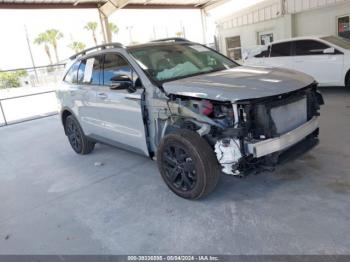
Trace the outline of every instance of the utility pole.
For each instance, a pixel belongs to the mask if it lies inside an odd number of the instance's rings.
[[[203,44],[207,44],[206,33],[207,31],[207,27],[206,14],[204,9],[202,9],[200,10],[201,14],[201,20],[202,30]]]
[[[156,32],[155,25],[153,25],[153,40],[157,39]]]
[[[107,34],[108,26],[108,18],[104,15],[100,9],[99,7],[98,10],[100,21],[101,28],[104,40],[104,43],[108,43],[110,42],[108,38],[108,32]],[[107,19],[107,23],[106,21]]]
[[[183,24],[181,19],[180,23],[180,27],[183,35],[183,38],[186,38],[186,34],[184,25]]]
[[[36,80],[37,83],[39,83],[38,75],[37,72],[34,60],[32,53],[31,47],[29,39],[28,32],[26,25],[24,25],[26,37],[27,45],[28,45],[28,49],[30,54],[32,65],[33,66]]]
[[[133,26],[127,26],[126,28],[129,32],[129,40],[131,45],[133,41],[132,39],[132,35],[131,32],[133,28]]]

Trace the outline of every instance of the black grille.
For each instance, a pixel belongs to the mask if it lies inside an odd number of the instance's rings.
[[[295,128],[313,117],[313,116],[318,114],[319,105],[316,96],[316,85],[310,85],[310,86],[300,90],[286,94],[262,99],[257,99],[249,101],[245,101],[245,111],[247,115],[247,120],[245,124],[250,132],[253,139],[273,138],[278,136]],[[272,111],[277,108],[283,109],[283,107],[290,105],[299,101],[304,100],[306,104],[306,117],[299,109],[298,116],[294,118],[295,121],[289,126],[281,129],[281,119],[275,116],[273,120],[271,112]],[[289,115],[290,119],[293,119],[293,115]],[[297,112],[291,112],[292,114]]]

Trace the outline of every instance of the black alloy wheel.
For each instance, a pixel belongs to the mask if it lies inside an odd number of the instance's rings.
[[[189,154],[185,150],[185,149],[180,146],[176,144],[174,145],[167,145],[165,149],[164,156],[164,167],[165,175],[170,182],[171,182],[174,187],[181,191],[185,192],[193,189],[197,181],[197,176],[195,166],[192,159]]]
[[[95,144],[94,142],[89,140],[85,135],[78,122],[72,115],[71,115],[66,118],[65,123],[65,132],[68,138],[70,144],[74,151],[79,154],[87,154],[91,152],[94,148]]]
[[[70,119],[67,119],[66,128],[66,132],[70,143],[75,152],[80,152],[82,147],[82,136],[75,122]]]
[[[171,190],[179,196],[188,199],[198,199],[207,195],[214,189],[219,179],[220,172],[217,160],[213,150],[206,140],[199,136],[198,133],[186,129],[182,129],[167,135],[162,139],[157,151],[157,161],[159,170],[164,181]]]

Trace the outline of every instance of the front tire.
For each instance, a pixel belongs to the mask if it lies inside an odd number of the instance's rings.
[[[71,146],[75,152],[82,155],[91,153],[94,149],[95,143],[91,141],[84,135],[83,131],[78,122],[74,116],[71,115],[66,118],[65,125],[65,131]]]
[[[350,70],[349,70],[346,75],[345,78],[345,86],[347,90],[350,90]]]
[[[217,160],[212,149],[207,142],[196,133],[192,131],[184,130],[167,135],[162,140],[157,151],[157,161],[159,170],[163,179],[169,188],[176,194],[181,197],[188,199],[198,199],[207,195],[216,187],[220,174]]]

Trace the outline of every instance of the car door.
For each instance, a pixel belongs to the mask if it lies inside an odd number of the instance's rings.
[[[281,43],[276,43],[271,45],[269,49],[270,53],[269,57],[264,58],[264,61],[265,65],[281,68],[293,69],[294,65],[293,66],[292,49],[292,42],[283,42]]]
[[[76,101],[77,115],[79,122],[87,136],[91,136],[99,131],[98,125],[98,116],[95,110],[96,93],[96,89],[100,84],[100,80],[102,72],[102,56],[93,56],[86,58],[82,59],[79,66],[77,80],[77,99]]]
[[[300,40],[295,42],[294,69],[303,72],[312,76],[321,84],[326,85],[338,84],[338,83],[343,81],[341,78],[343,66],[343,59],[344,57],[342,53],[336,49],[330,50],[330,46],[322,42],[314,40]]]
[[[96,107],[99,117],[99,124],[100,128],[98,135],[99,140],[140,153],[149,155],[146,139],[145,127],[143,117],[143,101],[144,90],[140,81],[135,72],[124,57],[117,53],[106,53],[104,57],[103,70],[103,84],[97,88]],[[134,90],[129,89],[120,88],[120,84],[125,80],[131,80]]]
[[[78,120],[85,134],[88,135],[92,134],[96,128],[94,124],[88,120],[94,115],[92,115],[94,103],[96,98],[96,92],[93,87],[90,83],[84,82],[84,74],[87,69],[86,64],[86,59],[82,60],[79,60],[73,64],[71,68],[68,72],[64,79],[64,82],[68,91],[67,97],[65,94],[63,98],[66,102],[65,103],[73,112],[75,116]]]

